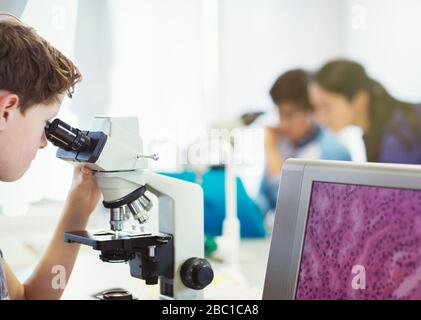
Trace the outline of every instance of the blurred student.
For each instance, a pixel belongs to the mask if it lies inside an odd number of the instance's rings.
[[[351,160],[350,154],[347,148],[331,133],[321,127],[315,122],[314,109],[309,100],[308,93],[309,76],[307,72],[298,69],[289,71],[279,77],[275,82],[270,91],[271,97],[278,111],[280,119],[279,127],[266,128],[265,150],[266,162],[264,173],[258,197],[258,202],[263,214],[275,208],[276,204],[281,168],[284,160],[291,157],[298,158],[326,159],[335,160]]]
[[[349,125],[359,126],[363,131],[368,161],[377,162],[421,164],[421,106],[408,103],[397,99],[390,95],[382,85],[368,76],[363,66],[355,62],[347,60],[335,60],[324,65],[314,76],[314,80],[310,86],[310,95],[317,112],[319,118],[327,127],[336,132]]]

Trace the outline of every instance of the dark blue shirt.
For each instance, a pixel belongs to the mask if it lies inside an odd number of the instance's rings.
[[[395,113],[391,121],[387,124],[381,141],[378,162],[412,164],[421,164],[421,105],[414,105],[416,112],[415,114],[418,130],[414,131],[411,127],[406,117],[399,110]]]

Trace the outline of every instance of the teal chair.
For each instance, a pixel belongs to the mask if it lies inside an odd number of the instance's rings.
[[[202,186],[204,193],[204,214],[205,234],[210,237],[222,235],[222,224],[225,217],[225,170],[222,168],[215,169],[211,169],[204,174],[202,178]],[[260,238],[266,236],[266,231],[264,225],[263,215],[256,204],[247,193],[241,179],[237,177],[237,213],[240,223],[241,238]],[[192,182],[196,182],[196,174],[191,171],[185,171],[180,173],[160,173],[168,176]]]

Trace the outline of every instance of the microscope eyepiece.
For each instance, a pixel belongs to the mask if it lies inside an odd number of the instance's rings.
[[[68,150],[73,150],[79,152],[84,151],[88,151],[92,146],[92,142],[91,138],[80,130],[72,127],[59,119],[56,119],[51,122],[47,122],[45,129],[46,136],[49,141],[54,145],[60,148]]]

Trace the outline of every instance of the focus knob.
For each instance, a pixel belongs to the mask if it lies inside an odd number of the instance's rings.
[[[198,258],[190,258],[184,262],[181,268],[180,272],[182,281],[185,286],[192,289],[200,290],[204,288],[212,282],[214,275],[212,268],[210,264],[206,259]]]

